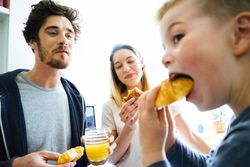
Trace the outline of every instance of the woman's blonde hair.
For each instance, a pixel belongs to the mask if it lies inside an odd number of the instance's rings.
[[[110,82],[111,86],[110,87],[110,96],[115,102],[119,107],[121,107],[123,102],[122,97],[122,93],[123,93],[128,90],[127,89],[126,85],[121,82],[118,77],[115,71],[113,60],[113,57],[116,52],[121,49],[127,49],[133,52],[137,57],[137,58],[141,60],[142,58],[139,52],[133,47],[129,45],[125,44],[120,44],[114,46],[111,52],[110,59],[110,75],[111,73]],[[149,89],[149,85],[148,78],[146,74],[145,65],[142,68],[143,74],[141,80],[142,87],[142,91],[145,91]]]

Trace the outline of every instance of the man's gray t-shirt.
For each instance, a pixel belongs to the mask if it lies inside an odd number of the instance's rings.
[[[68,101],[66,93],[61,83],[55,88],[42,88],[35,84],[26,77],[24,72],[17,75],[16,81],[20,92],[24,115],[27,133],[28,151],[29,153],[37,151],[42,150],[52,151],[62,153],[70,148],[71,138],[71,133],[70,118]]]

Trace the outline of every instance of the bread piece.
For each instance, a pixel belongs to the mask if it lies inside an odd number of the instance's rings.
[[[155,102],[155,106],[158,107],[169,105],[171,103],[181,99],[189,94],[192,89],[193,85],[193,80],[187,77],[180,77],[182,78],[177,78],[172,81],[168,80],[164,81],[161,83],[161,87],[159,91]]]
[[[136,101],[140,96],[142,93],[143,95],[143,91],[142,91],[138,88],[137,87],[131,90],[128,90],[128,95],[124,97],[123,96],[123,101],[126,102],[133,97],[134,97]]]
[[[72,161],[76,161],[82,157],[84,152],[84,147],[80,146],[76,146],[78,147],[72,148],[68,150],[62,154],[61,155],[58,159],[57,162],[57,164],[62,164],[67,163]]]

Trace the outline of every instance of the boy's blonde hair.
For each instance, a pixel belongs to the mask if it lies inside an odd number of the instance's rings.
[[[200,9],[201,13],[210,15],[221,22],[222,21],[226,21],[231,18],[242,12],[246,11],[249,12],[250,10],[250,0],[189,0],[190,1],[194,2],[195,5],[197,5],[199,11]],[[167,0],[163,5],[158,11],[157,16],[157,21],[161,21],[164,15],[168,10],[177,5],[177,4],[188,0]],[[193,9],[197,11],[197,8]]]

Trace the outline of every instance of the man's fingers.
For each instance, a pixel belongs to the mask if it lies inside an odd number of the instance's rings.
[[[61,154],[60,154],[56,152],[44,151],[40,151],[39,154],[46,160],[57,160]]]
[[[81,143],[83,144],[85,140],[85,138],[86,137],[82,136],[80,138]]]

